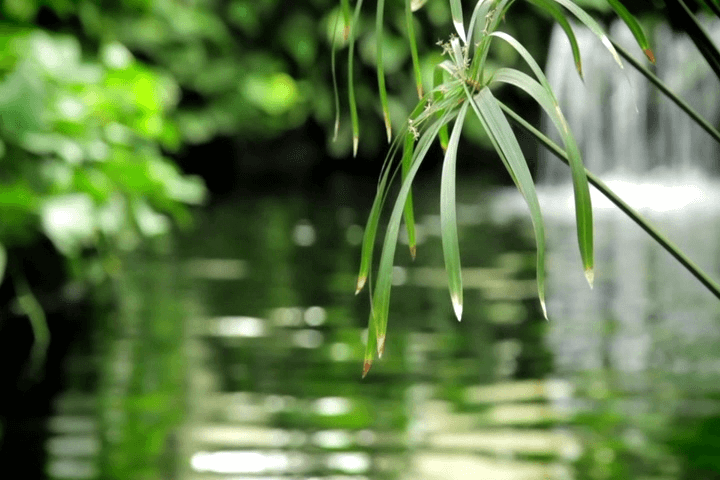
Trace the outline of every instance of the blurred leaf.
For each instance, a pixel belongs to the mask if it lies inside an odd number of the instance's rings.
[[[718,79],[720,79],[720,52],[703,26],[699,22],[688,6],[681,0],[668,0],[666,4],[674,19],[690,37],[711,68],[714,72]]]
[[[416,259],[416,232],[413,208],[412,191],[410,191],[408,195],[407,201],[405,206],[404,217],[408,238],[408,244],[412,260]],[[404,181],[410,168],[413,156],[415,137],[415,132],[408,131],[405,135],[405,141],[403,149],[402,164],[402,180]]]
[[[6,269],[7,261],[7,252],[3,244],[1,242],[0,244],[0,285],[2,285]]]
[[[66,195],[48,198],[44,200],[41,209],[41,222],[43,231],[61,253],[70,256],[78,254],[80,248],[92,244],[96,226],[94,220],[93,204],[91,198],[86,193],[74,193]]]
[[[376,14],[376,28],[375,32],[376,40],[376,68],[381,105],[382,108],[388,143],[392,140],[392,130],[388,105],[386,88],[385,83],[384,68],[383,45],[384,41],[383,28],[384,24],[383,20],[384,14],[384,0],[378,0]]]
[[[414,19],[412,13],[420,8],[426,1],[424,0],[420,2],[409,0],[405,0],[406,12],[406,26],[408,34],[408,40],[410,47],[411,55],[417,90],[418,98],[422,99],[423,95],[423,91],[422,76],[418,54],[417,41],[415,36]]]

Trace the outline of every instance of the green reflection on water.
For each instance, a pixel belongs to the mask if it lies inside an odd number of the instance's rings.
[[[556,320],[542,321],[534,289],[534,251],[529,226],[523,223],[490,224],[482,207],[463,221],[460,239],[466,278],[466,311],[462,324],[455,321],[445,285],[437,217],[418,215],[418,261],[411,263],[407,249],[399,249],[386,353],[364,381],[360,379],[368,297],[353,295],[359,249],[351,233],[364,223],[365,213],[337,205],[324,205],[301,199],[269,198],[216,207],[200,216],[197,232],[170,248],[151,249],[127,260],[115,286],[121,300],[118,308],[105,313],[98,336],[102,360],[96,415],[101,443],[97,478],[147,479],[172,478],[197,480],[213,477],[213,471],[270,478],[285,473],[304,479],[346,474],[346,478],[544,478],[716,478],[718,395],[712,387],[700,392],[697,377],[647,372],[635,376],[613,370],[608,363],[575,372],[557,364],[547,345],[547,331],[567,319],[557,303]],[[602,345],[616,332],[611,317],[599,321],[597,339]],[[432,212],[433,199],[417,211]],[[570,321],[587,325],[587,319],[572,317]],[[712,360],[710,344],[701,348]]]

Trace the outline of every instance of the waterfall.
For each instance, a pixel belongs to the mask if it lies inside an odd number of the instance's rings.
[[[591,186],[595,224],[596,286],[591,292],[583,282],[575,232],[574,208],[569,169],[547,153],[541,162],[539,197],[547,225],[548,309],[551,320],[547,338],[560,371],[573,372],[609,368],[619,372],[637,373],[661,370],[682,373],[707,369],[705,363],[720,364],[717,354],[702,357],[700,344],[710,351],[720,343],[717,331],[718,303],[693,277],[603,196]],[[597,37],[584,28],[575,28],[582,55],[584,83],[575,70],[570,45],[562,30],[556,27],[552,35],[546,73],[581,150],[586,167],[601,178],[614,192],[652,221],[713,277],[718,279],[720,251],[716,240],[720,234],[719,144],[630,65],[621,70]],[[655,30],[653,49],[657,58],[656,75],[714,126],[720,121],[720,82],[688,37],[662,25]],[[610,28],[610,36],[638,59],[645,59],[626,25],[618,20]],[[720,44],[720,22],[703,23],[716,44]],[[543,125],[545,132],[559,144],[559,138],[549,121]]]
[[[591,186],[595,227],[595,289],[590,291],[583,277],[576,236],[574,206],[570,169],[542,150],[540,163],[538,195],[546,225],[547,306],[550,319],[546,340],[554,354],[558,372],[596,371],[605,367],[621,372],[646,372],[663,368],[669,372],[705,371],[720,363],[720,355],[706,354],[720,345],[718,322],[720,307],[715,298],[644,232]],[[720,148],[713,139],[626,62],[622,71],[597,37],[583,27],[574,28],[582,55],[584,83],[576,72],[568,39],[557,26],[552,34],[546,73],[580,148],[586,167],[598,176],[625,201],[648,218],[713,278],[720,278],[720,180]],[[720,82],[687,36],[662,25],[656,28],[652,46],[657,59],[656,75],[714,126],[720,122]],[[499,193],[493,201],[493,216],[497,221],[530,216],[522,198],[513,188]],[[645,58],[626,26],[619,21],[610,26],[610,36],[639,60]],[[705,21],[705,27],[716,44],[720,46],[720,22]],[[561,145],[550,121],[546,121],[543,131]],[[705,358],[700,352],[705,344]]]
[[[576,72],[569,42],[561,29],[557,26],[552,34],[546,73],[581,149],[586,168],[604,178],[620,178],[637,181],[650,179],[661,184],[678,184],[717,173],[720,146],[682,111],[665,97],[626,61],[622,70],[595,35],[585,28],[574,28],[582,55],[584,83]],[[662,25],[656,29],[653,46],[657,59],[655,74],[712,125],[717,125],[720,118],[720,83],[688,36]],[[650,66],[625,24],[617,20],[610,28],[610,36],[638,59]],[[544,158],[540,177],[548,184],[564,183],[570,180],[569,170],[554,159]],[[720,45],[720,22],[704,22],[711,37]],[[560,139],[546,121],[545,129],[556,142]]]

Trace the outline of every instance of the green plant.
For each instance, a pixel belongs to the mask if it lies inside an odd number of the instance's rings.
[[[98,284],[116,273],[120,253],[135,248],[144,237],[152,237],[170,230],[172,218],[182,224],[190,220],[187,205],[200,204],[206,193],[200,178],[183,175],[163,151],[176,148],[179,141],[178,129],[167,116],[178,100],[178,88],[174,81],[137,62],[126,48],[113,41],[101,46],[98,58],[84,59],[81,46],[75,37],[47,33],[39,29],[2,24],[3,38],[0,51],[0,219],[0,284],[6,271],[14,283],[19,310],[28,317],[35,337],[29,369],[36,371],[42,366],[50,335],[44,312],[25,279],[21,262],[12,255],[13,249],[32,243],[45,235],[66,259],[74,278],[92,284]]]
[[[439,42],[447,59],[435,66],[432,89],[424,95],[415,54],[413,62],[420,101],[392,143],[382,169],[376,195],[365,230],[356,293],[360,292],[370,277],[375,240],[381,212],[390,192],[390,186],[399,171],[402,179],[387,227],[378,268],[377,282],[371,294],[371,309],[363,375],[367,374],[376,353],[382,357],[387,329],[393,261],[401,222],[403,215],[408,233],[411,255],[415,256],[414,228],[411,189],[414,178],[434,140],[438,138],[444,151],[440,199],[441,235],[450,296],[456,316],[461,319],[463,304],[461,271],[455,207],[455,176],[458,141],[469,111],[477,117],[494,148],[529,207],[537,246],[537,286],[540,303],[546,319],[544,278],[545,232],[533,179],[508,118],[530,133],[571,167],[574,192],[578,243],[586,278],[592,289],[594,275],[592,210],[588,180],[646,230],[720,299],[720,288],[675,246],[584,168],[578,148],[545,75],[526,47],[510,34],[498,30],[513,0],[481,0],[475,3],[467,30],[461,0],[449,0],[451,18],[457,34],[445,42]],[[566,17],[569,12],[594,33],[622,69],[620,54],[599,24],[584,10],[571,0],[529,0],[532,5],[547,13],[563,28],[571,45],[578,74],[582,77],[582,62],[571,24]],[[549,117],[563,140],[564,148],[560,148],[499,100],[492,91],[503,85],[511,85],[522,90],[535,100]],[[349,43],[348,54],[349,101],[353,131],[353,152],[357,151],[359,140],[358,114],[353,85],[353,46],[363,0],[358,0],[351,21],[348,1],[341,3]],[[378,1],[375,30],[379,95],[389,141],[391,137],[390,119],[383,70],[383,18],[384,2]],[[506,43],[524,60],[532,75],[515,68],[497,67],[489,59],[490,48],[499,42]],[[654,55],[639,23],[618,0],[609,0],[610,5],[629,27],[648,59],[654,63]],[[425,3],[406,0],[405,5],[408,38],[413,52],[418,51],[412,25],[412,11]],[[716,61],[712,46],[701,32],[694,37],[711,65]],[[622,55],[647,76],[651,73],[623,51]],[[684,102],[665,87],[660,90],[681,106]],[[685,105],[684,109],[700,124],[701,118]],[[716,138],[717,132],[706,122],[702,126]],[[401,161],[397,162],[396,156],[402,145]],[[452,132],[448,134],[449,124],[454,121]]]

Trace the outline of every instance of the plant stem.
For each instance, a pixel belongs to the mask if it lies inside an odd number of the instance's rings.
[[[672,101],[684,111],[701,127],[708,133],[720,144],[720,133],[708,122],[703,118],[688,104],[673,92],[655,75],[647,68],[639,62],[624,49],[614,41],[611,41],[613,45],[621,56],[627,60],[630,64],[642,74]]]
[[[662,234],[641,215],[621,199],[601,180],[585,168],[588,181],[644,230],[674,257],[709,290],[720,300],[720,286],[713,280],[696,264],[689,258],[673,243]],[[536,137],[545,147],[562,161],[569,166],[569,161],[564,151],[551,140],[504,104],[499,102],[501,107],[514,122]]]

